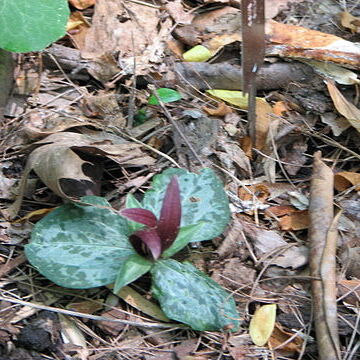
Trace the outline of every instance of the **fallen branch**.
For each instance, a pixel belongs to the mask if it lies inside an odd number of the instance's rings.
[[[337,324],[336,289],[336,248],[337,230],[336,225],[338,217],[337,215],[334,220],[333,199],[334,176],[332,170],[322,162],[320,152],[314,153],[313,174],[311,184],[311,191],[309,212],[310,218],[309,240],[310,244],[310,275],[321,280],[312,280],[312,295],[315,327],[319,356],[319,360],[340,360],[339,340]]]
[[[225,63],[209,64],[211,63],[192,62],[186,63],[175,63],[176,82],[187,83],[200,90],[209,89],[240,90],[242,81],[242,70],[241,66]],[[283,62],[263,65],[259,70],[256,77],[256,88],[259,90],[271,90],[284,88],[288,88],[289,84],[296,82],[309,85],[314,88],[324,87],[323,82],[319,76],[314,72],[310,66],[297,62],[287,63]],[[160,81],[159,85],[163,86],[172,85],[165,81]]]

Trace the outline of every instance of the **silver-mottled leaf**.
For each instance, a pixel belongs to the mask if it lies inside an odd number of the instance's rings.
[[[37,268],[40,273],[58,285],[71,288],[90,288],[105,285],[114,282],[122,263],[135,252],[128,240],[129,232],[127,221],[112,210],[109,203],[103,198],[92,196],[88,196],[81,199],[84,203],[92,204],[95,206],[69,203],[58,208],[50,213],[36,224],[32,233],[30,244],[25,246],[25,252],[28,259],[33,266]]]
[[[152,291],[153,295],[159,302],[164,313],[171,319],[187,324],[195,330],[204,331],[217,331],[228,328],[235,332],[239,327],[239,315],[236,308],[235,302],[231,295],[227,292],[214,281],[189,263],[180,263],[172,259],[163,260],[157,261],[151,270],[152,278]]]
[[[229,202],[222,183],[213,170],[206,168],[201,170],[199,174],[191,173],[183,169],[170,168],[153,178],[152,189],[146,192],[141,206],[152,211],[155,215],[159,216],[162,203],[167,185],[172,176],[176,175],[179,183],[182,209],[182,216],[181,227],[201,222],[205,223],[191,241],[201,241],[211,239],[221,234],[230,220]]]

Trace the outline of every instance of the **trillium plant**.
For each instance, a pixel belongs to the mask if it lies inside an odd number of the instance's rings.
[[[191,242],[209,240],[221,234],[230,220],[229,203],[221,182],[211,169],[204,169],[198,174],[188,172],[183,169],[168,169],[161,174],[155,176],[150,190],[146,192],[141,203],[132,194],[127,197],[126,208],[117,213],[104,198],[93,196],[85,196],[78,202],[66,204],[54,210],[35,225],[30,242],[25,248],[25,252],[30,262],[40,273],[60,286],[82,289],[114,284],[113,291],[115,295],[124,286],[136,280],[149,271],[152,276],[151,292],[168,318],[185,323],[195,330],[218,331],[224,329],[238,330],[239,324],[239,316],[232,296],[204,273],[188,262],[182,263],[170,258]]]

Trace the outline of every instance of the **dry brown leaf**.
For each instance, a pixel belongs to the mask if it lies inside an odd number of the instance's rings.
[[[238,191],[238,195],[241,200],[244,201],[252,201],[254,196],[259,201],[264,203],[268,199],[270,195],[270,191],[267,185],[265,184],[255,184],[257,185],[252,185],[243,187],[239,187]]]
[[[124,323],[118,322],[109,321],[103,320],[101,320],[97,322],[97,326],[105,332],[113,336],[117,336],[126,326]],[[112,319],[128,320],[128,315],[123,311],[121,311],[116,309],[112,309],[101,313],[101,316]]]
[[[263,99],[259,98],[256,98],[256,130],[255,149],[261,150],[265,148],[267,141],[268,134],[271,121],[271,116],[273,112],[272,106]]]
[[[276,55],[286,57],[291,57],[316,60],[321,61],[329,61],[339,65],[356,69],[360,69],[360,46],[336,36],[318,31],[308,29],[300,26],[285,24],[271,20],[267,24],[266,32],[270,40],[274,45],[267,47],[267,55]]]
[[[286,102],[282,101],[277,101],[273,106],[273,113],[278,116],[284,116],[289,110],[288,106],[287,106]]]
[[[226,6],[212,11],[205,12],[195,17],[195,19],[191,22],[198,32],[210,34],[207,36],[210,40],[214,34],[231,34],[240,33],[241,25],[241,15],[240,10],[230,6]]]
[[[289,7],[291,3],[297,3],[305,1],[303,0],[265,0],[265,15],[266,19],[271,19],[278,15],[280,12],[288,8],[290,8]]]
[[[309,255],[309,250],[307,246],[292,246],[285,250],[275,254],[274,258],[270,260],[270,264],[286,269],[292,269],[294,270],[304,266],[308,263]],[[266,261],[268,262],[268,258]]]
[[[328,80],[326,81],[327,87],[335,107],[338,112],[346,118],[349,122],[356,130],[360,132],[360,110],[353,104],[348,101],[341,93],[337,88],[333,82]]]
[[[242,150],[239,145],[224,138],[220,136],[218,139],[218,146],[221,151],[217,151],[216,153],[222,163],[224,167],[230,171],[234,171],[234,164],[236,164],[238,168],[246,174],[249,175],[251,171],[251,168],[249,159]]]
[[[245,136],[239,139],[240,146],[241,148],[242,149],[247,157],[251,160],[252,160],[252,150],[253,146],[252,144],[252,140],[250,136]]]
[[[15,188],[17,180],[12,178],[9,178],[5,176],[2,170],[5,170],[7,166],[6,162],[2,162],[2,167],[3,169],[0,169],[0,197],[1,199],[14,200],[14,199],[16,195]]]
[[[28,121],[24,125],[22,129],[27,138],[33,141],[66,130],[76,127],[81,127],[90,125],[94,125],[92,123],[86,120],[82,121],[79,119],[73,119],[69,117],[51,116],[43,120],[39,114],[34,113],[29,114]]]
[[[206,46],[213,56],[219,52],[224,46],[228,45],[237,41],[241,41],[241,33],[239,32],[235,32],[235,33],[219,35],[216,35],[209,40],[204,42],[203,45]]]
[[[292,214],[292,213],[297,211],[295,207],[291,205],[280,205],[276,206],[272,206],[266,209],[264,214],[270,217],[280,217],[286,215]]]
[[[340,255],[340,258],[342,263],[345,270],[346,275],[349,277],[358,278],[359,280],[360,276],[360,247],[354,247],[350,248],[346,248]]]
[[[266,254],[273,251],[278,248],[283,247],[287,245],[287,243],[280,234],[275,231],[271,230],[266,230],[248,222],[242,221],[244,232],[253,245],[255,252],[258,257],[261,257]]]
[[[233,112],[233,110],[227,105],[223,102],[220,102],[216,108],[203,107],[203,110],[209,114],[209,115],[214,116],[224,117],[224,116]]]
[[[153,164],[155,160],[142,152],[138,144],[130,143],[115,135],[108,133],[95,132],[91,135],[68,132],[62,132],[53,134],[40,141],[36,142],[35,145],[40,145],[29,155],[20,186],[18,198],[7,211],[9,218],[15,217],[19,210],[26,185],[27,178],[31,170],[34,170],[41,180],[55,193],[61,197],[68,199],[85,195],[95,194],[99,191],[97,181],[101,173],[101,168],[94,157],[92,162],[83,160],[75,151],[80,151],[88,156],[105,156],[121,164],[141,165],[148,165]],[[85,174],[91,174],[91,177]]]
[[[341,25],[345,28],[349,29],[353,32],[355,33],[359,33],[360,31],[360,18],[352,15],[349,12],[345,11],[341,13]]]
[[[177,24],[191,24],[192,21],[194,17],[194,13],[186,12],[184,9],[183,4],[181,0],[173,0],[166,3],[165,8],[169,14],[174,20]]]
[[[277,322],[274,329],[268,342],[270,350],[276,348],[276,352],[284,356],[288,357],[292,356],[301,351],[302,343],[303,345],[303,340],[300,336],[296,336],[292,333],[284,330],[282,326]]]
[[[282,216],[279,221],[279,225],[281,230],[287,231],[291,231],[302,230],[307,229],[309,226],[309,219],[308,210],[296,210],[289,215]]]
[[[76,12],[71,12],[71,14],[69,20],[67,24],[67,30],[72,41],[77,49],[82,49],[84,46],[86,36],[88,31],[90,27],[90,25],[86,19],[83,15],[83,13],[79,11],[74,11]]]
[[[320,116],[321,121],[326,124],[329,125],[335,137],[336,136],[340,136],[342,132],[346,130],[351,126],[349,122],[345,117],[339,116],[336,113],[330,112],[322,114]]]
[[[76,8],[80,10],[83,10],[94,5],[96,1],[97,0],[69,0],[70,4]]]
[[[162,21],[159,10],[157,8],[134,2],[120,2],[116,0],[108,0],[106,1],[98,1],[95,6],[95,10],[91,27],[87,33],[84,47],[81,51],[82,57],[93,60],[105,55],[113,55],[119,52],[119,63],[124,74],[132,74],[134,71],[134,57],[136,57],[136,74],[141,75],[147,73],[151,70],[151,64],[162,61],[165,49],[165,41],[173,22],[169,19]],[[97,64],[101,67],[101,62]]]
[[[352,305],[357,306],[360,304],[360,280],[358,279],[349,280],[343,279],[338,282],[338,297],[341,297],[343,301],[347,303]]]
[[[73,303],[69,303],[66,307],[67,309],[78,312],[83,313],[89,314],[93,314],[98,311],[99,311],[104,307],[102,299],[98,299],[95,301],[90,300],[86,300],[79,302]]]
[[[351,172],[343,171],[344,172],[339,172],[335,174],[334,183],[335,189],[339,191],[343,191],[353,186],[355,186],[355,190],[359,192],[360,186],[360,173]]]

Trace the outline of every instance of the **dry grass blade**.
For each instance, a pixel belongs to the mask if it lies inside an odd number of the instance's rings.
[[[336,298],[336,280],[335,278],[336,266],[335,258],[336,254],[336,238],[337,234],[335,221],[333,219],[334,214],[333,207],[333,196],[334,176],[332,171],[329,167],[325,165],[321,159],[321,152],[314,153],[313,174],[311,184],[311,192],[309,212],[310,218],[310,225],[309,238],[311,250],[310,262],[311,276],[321,278],[321,280],[312,280],[312,292],[315,329],[317,338],[319,355],[319,360],[339,360],[339,341],[337,327]]]

